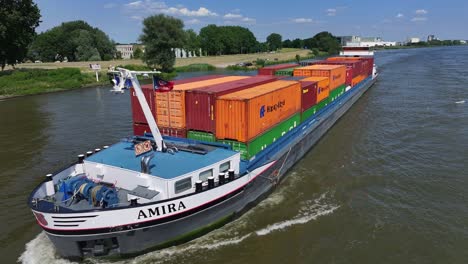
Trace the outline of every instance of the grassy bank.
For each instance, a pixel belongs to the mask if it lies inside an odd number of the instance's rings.
[[[101,74],[99,82],[96,82],[94,73],[83,73],[77,68],[64,68],[60,69],[51,70],[39,69],[23,69],[11,70],[0,72],[0,96],[16,96],[37,94],[74,89],[90,86],[99,85],[103,85],[108,83],[108,79],[105,74]]]

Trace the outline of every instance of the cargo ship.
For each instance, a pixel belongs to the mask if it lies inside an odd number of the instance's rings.
[[[34,189],[28,199],[28,203],[37,221],[54,245],[58,254],[68,259],[80,259],[88,257],[127,257],[189,241],[238,217],[266,197],[284,178],[288,170],[312,148],[318,141],[376,81],[377,74],[373,56],[340,56],[321,61],[311,61],[301,65],[296,64],[276,65],[260,69],[257,76],[232,76],[212,75],[171,82],[166,82],[156,78],[152,85],[140,85],[137,76],[140,72],[119,69],[122,84],[131,81],[130,95],[132,108],[134,135],[110,146],[103,146],[79,155],[75,163],[55,173],[47,174],[43,182]],[[120,92],[121,86],[113,89]]]

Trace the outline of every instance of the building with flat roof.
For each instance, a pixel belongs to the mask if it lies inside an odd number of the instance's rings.
[[[383,41],[381,37],[371,37],[351,36],[342,36],[338,37],[342,46],[346,46],[365,47],[386,46],[395,46],[399,43],[391,41]]]

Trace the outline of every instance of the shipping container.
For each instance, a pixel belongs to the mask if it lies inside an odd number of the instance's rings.
[[[308,109],[301,113],[301,122],[303,122],[310,118],[311,116],[315,115],[318,111],[322,109],[326,106],[328,105],[328,100],[324,100],[322,101]]]
[[[205,76],[200,76],[196,77],[186,78],[178,80],[173,80],[171,81],[175,84],[173,85],[178,85],[187,83],[194,82],[202,81],[226,77],[226,75],[203,75]],[[153,89],[153,84],[151,83],[149,84],[145,84],[141,85],[141,88],[144,89]]]
[[[215,136],[211,133],[206,132],[194,131],[189,130],[187,133],[187,138],[205,142],[216,142],[216,140]]]
[[[358,75],[360,76],[356,76],[355,79],[354,77],[352,81],[353,85],[351,86],[354,86],[363,81],[367,76],[365,75]]]
[[[345,83],[346,75],[346,66],[342,65],[311,65],[309,66],[302,67],[294,69],[294,76],[304,76],[325,77],[329,77],[329,89],[332,90],[336,88]]]
[[[277,70],[274,75],[277,76],[293,76],[293,72],[295,68],[293,67],[294,68],[290,68],[279,70]]]
[[[343,85],[330,92],[329,99],[328,97],[329,102],[333,102],[334,101],[343,94],[344,94],[346,86],[347,85]]]
[[[349,86],[352,86],[352,79],[357,76],[363,74],[363,61],[361,60],[324,60],[320,61],[317,61],[310,65],[316,64],[329,65],[344,65],[347,67],[346,70],[346,75],[345,84]]]
[[[135,136],[144,136],[145,133],[151,133],[151,131],[148,124],[142,124],[134,123],[133,126],[133,131]]]
[[[275,72],[278,70],[297,67],[299,66],[299,64],[293,63],[290,63],[286,64],[281,64],[266,66],[258,70],[258,75],[275,75]]]
[[[316,103],[320,102],[328,98],[330,92],[329,87],[329,78],[327,77],[309,77],[302,79],[301,82],[317,82],[318,88],[317,87],[316,99]]]
[[[304,110],[308,109],[317,103],[318,87],[318,82],[314,81],[310,82],[300,82],[301,86],[301,112],[306,111]]]
[[[187,137],[187,133],[186,129],[173,128],[169,127],[165,127],[159,126],[160,133],[164,136],[176,137],[181,138],[185,138]]]
[[[217,116],[216,111],[216,99],[220,96],[267,83],[272,82],[277,80],[277,78],[273,76],[253,76],[248,78],[220,84],[208,86],[202,88],[190,90],[186,92],[186,123],[187,129],[192,130],[216,133],[216,123],[215,121]]]
[[[366,56],[352,56],[354,57],[348,56],[341,56],[337,57],[331,57],[326,59],[329,60],[360,60],[363,62],[362,66],[363,68],[363,72],[361,73],[367,76],[368,76],[372,75],[374,62],[374,57]]]
[[[217,116],[216,121],[216,135],[217,139],[227,139],[245,142],[249,141],[301,110],[301,87],[299,83],[294,81],[286,81],[281,80],[221,96],[217,98],[216,105]]]
[[[161,134],[161,135],[166,136],[177,137],[184,138],[188,135],[187,134],[185,129],[179,129],[163,127],[164,126],[159,125],[158,128]],[[144,136],[145,133],[151,134],[151,132],[150,128],[148,124],[140,124],[134,123],[133,126],[134,135],[140,136]]]
[[[132,114],[133,123],[148,123],[145,117],[141,106],[136,95],[135,91],[132,87],[129,91],[130,91],[130,95]],[[156,114],[156,107],[155,103],[154,90],[152,89],[142,89],[142,91],[145,97],[150,109],[151,113],[154,117]]]
[[[218,142],[226,144],[231,146],[233,150],[240,152],[242,159],[247,160],[251,159],[261,151],[270,145],[283,136],[289,131],[294,128],[300,123],[301,119],[301,115],[297,112],[296,114],[270,129],[247,143],[237,141],[227,140],[221,140]]]
[[[156,92],[157,117],[159,123],[160,122],[158,118],[163,118],[163,122],[168,121],[167,127],[177,128],[182,129],[186,129],[186,112],[185,93],[187,90],[196,89],[212,85],[233,81],[249,78],[248,76],[227,76],[218,78],[194,82],[185,83],[178,85],[174,86],[174,89],[168,92]]]

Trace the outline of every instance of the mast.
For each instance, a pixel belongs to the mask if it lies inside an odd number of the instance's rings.
[[[120,73],[122,78],[121,83],[125,83],[125,79],[130,79],[135,92],[149,126],[154,139],[157,146],[157,151],[161,151],[166,148],[166,147],[163,141],[162,136],[157,125],[154,117],[151,112],[150,108],[141,88],[141,87],[137,78],[137,74],[148,74],[161,73],[155,71],[151,72],[151,71],[146,72],[138,71],[131,71],[126,69],[120,68],[116,68]],[[114,89],[118,91],[120,87],[114,87]]]

